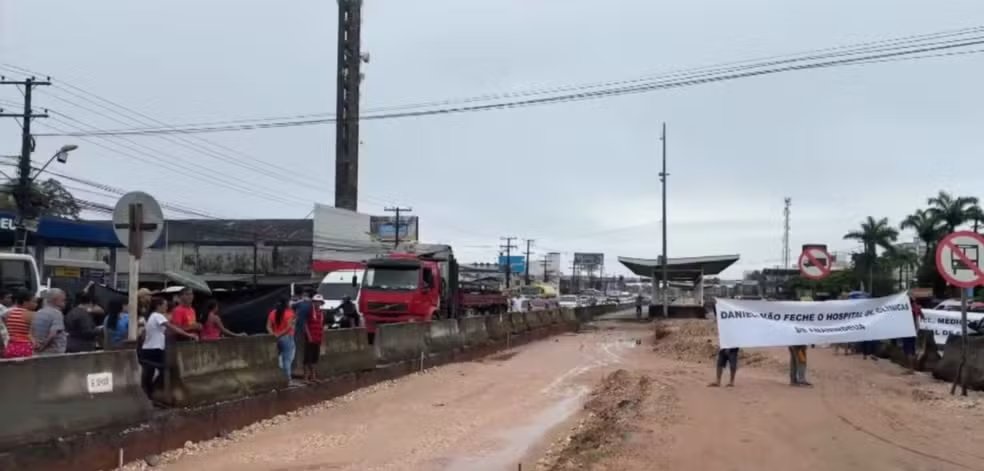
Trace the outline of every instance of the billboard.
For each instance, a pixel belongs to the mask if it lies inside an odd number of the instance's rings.
[[[394,242],[396,239],[397,221],[395,216],[370,216],[370,230],[374,237],[383,242]],[[401,216],[399,219],[399,238],[401,242],[415,242],[419,241],[418,221],[418,216]]]
[[[525,261],[525,257],[521,255],[517,256],[509,256],[511,257],[501,256],[499,258],[499,267],[504,270],[504,267],[509,266],[512,273],[525,273],[526,267]]]
[[[604,253],[574,253],[574,264],[581,268],[588,269],[600,267],[604,264]]]

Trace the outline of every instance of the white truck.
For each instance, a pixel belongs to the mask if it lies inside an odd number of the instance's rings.
[[[354,304],[358,307],[358,297],[365,269],[344,269],[336,271],[329,272],[318,286],[317,291],[325,300],[322,309],[326,311],[331,311],[338,307],[342,303],[344,296],[349,296]]]
[[[33,256],[25,254],[0,253],[0,290],[11,292],[22,289],[26,289],[39,295],[46,286],[42,284],[36,260]]]

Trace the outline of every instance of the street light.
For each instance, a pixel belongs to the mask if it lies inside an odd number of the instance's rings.
[[[37,172],[32,179],[36,179],[52,162],[57,159],[61,163],[63,164],[67,162],[68,154],[72,151],[76,150],[78,146],[74,144],[66,144],[59,149]]]

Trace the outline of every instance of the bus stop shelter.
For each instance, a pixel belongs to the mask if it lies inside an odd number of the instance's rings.
[[[703,286],[703,280],[705,276],[716,276],[739,260],[739,254],[723,255],[692,257],[668,258],[665,265],[667,273],[668,282],[672,284],[683,283],[693,286],[697,304],[703,306],[704,293]],[[652,278],[653,296],[654,303],[661,298],[661,290],[669,289],[668,286],[660,287],[664,265],[661,259],[648,259],[628,257],[618,257],[619,262],[639,277]]]

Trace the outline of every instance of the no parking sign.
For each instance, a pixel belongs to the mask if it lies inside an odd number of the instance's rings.
[[[980,268],[981,259],[984,254],[984,236],[970,231],[958,231],[948,235],[941,240],[937,247],[936,254],[936,263],[938,271],[945,280],[952,285],[963,288],[971,288],[984,284],[984,270]]]

